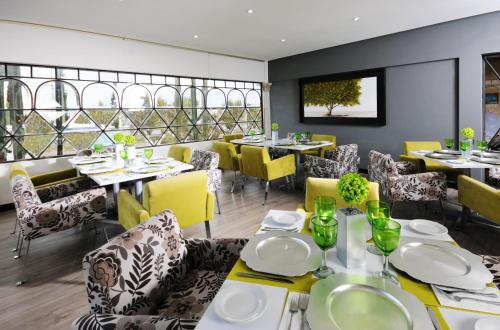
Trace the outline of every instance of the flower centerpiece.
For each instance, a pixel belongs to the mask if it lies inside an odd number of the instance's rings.
[[[124,145],[125,137],[123,133],[119,132],[118,132],[114,134],[113,139],[115,143],[115,156],[118,163],[122,162],[122,158],[120,156],[120,152],[124,149]]]
[[[463,156],[467,158],[471,156],[471,151],[473,143],[473,139],[475,135],[475,133],[473,129],[469,127],[467,127],[460,130],[460,135],[464,138],[460,141],[459,146]]]
[[[136,140],[135,136],[131,135],[127,135],[124,139],[125,141],[125,145],[128,151],[128,159],[131,160],[135,159],[136,157],[136,150],[135,143],[136,145]]]
[[[271,124],[272,136],[271,134],[272,142],[273,144],[277,142],[278,138],[278,132],[280,127],[278,123],[274,122]]]
[[[347,208],[340,208],[337,213],[338,227],[338,239],[337,248],[339,260],[348,268],[356,268],[360,267],[365,263],[366,257],[366,241],[365,232],[366,216],[355,206],[361,203],[367,198],[369,186],[366,178],[357,173],[350,173],[341,177],[337,184],[337,190],[339,195],[348,206]]]

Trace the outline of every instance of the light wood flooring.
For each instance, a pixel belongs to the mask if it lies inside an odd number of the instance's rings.
[[[15,217],[15,210],[0,212],[0,329],[68,329],[72,321],[89,310],[81,269],[81,261],[86,253],[105,243],[101,228],[105,227],[110,237],[120,234],[123,230],[119,224],[111,221],[97,225],[101,234],[96,235],[90,227],[76,228],[35,240],[31,244],[27,274],[29,281],[19,288],[14,283],[20,278],[22,261],[13,259],[14,253],[10,251],[16,245],[16,236],[11,234]],[[288,191],[275,185],[271,189],[266,206],[261,205],[264,193],[263,188],[257,180],[250,179],[243,194],[238,187],[232,195],[229,191],[232,174],[227,172],[224,176],[224,186],[219,195],[221,204],[222,214],[217,214],[211,223],[212,237],[250,237],[255,231],[269,209],[294,210],[299,203],[303,201],[303,191]],[[447,205],[447,219],[444,223],[450,228],[450,234],[464,247],[475,253],[500,255],[499,232],[486,228],[468,224],[460,233],[453,229],[452,221],[457,214],[457,207]],[[437,211],[437,205],[431,205],[427,211],[423,206],[406,203],[397,206],[393,216],[403,218],[433,218],[443,223]],[[204,225],[200,224],[184,231],[185,237],[205,237]]]

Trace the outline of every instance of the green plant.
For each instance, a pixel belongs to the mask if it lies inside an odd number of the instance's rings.
[[[367,196],[368,192],[368,180],[360,174],[356,173],[350,173],[341,177],[337,185],[338,191],[342,199],[348,204],[358,204],[365,200]]]
[[[473,139],[475,134],[474,130],[472,128],[468,127],[467,128],[463,128],[460,132],[460,133],[464,138],[469,139]]]
[[[278,131],[280,126],[279,125],[278,123],[274,122],[273,122],[271,126],[272,131]]]
[[[126,135],[128,136],[125,136],[125,144],[128,146],[132,146],[136,144],[136,140],[135,136],[130,135]]]
[[[114,134],[113,138],[115,142],[115,143],[119,144],[124,142],[125,137],[123,133],[117,132],[119,133]]]

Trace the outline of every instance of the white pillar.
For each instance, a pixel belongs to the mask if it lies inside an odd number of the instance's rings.
[[[265,131],[266,138],[270,139],[271,137],[271,118],[270,99],[270,95],[271,83],[262,83],[262,97],[263,119],[263,127]]]

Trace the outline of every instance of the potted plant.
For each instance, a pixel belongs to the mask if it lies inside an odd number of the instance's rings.
[[[272,142],[273,144],[277,142],[278,138],[279,124],[275,122],[273,122],[271,126],[272,134]]]
[[[136,140],[135,136],[131,135],[127,135],[126,137],[125,135],[125,144],[128,151],[128,159],[131,160],[135,159],[136,157],[136,150],[135,143],[136,145]]]
[[[125,137],[123,133],[119,132],[118,132],[114,134],[113,139],[115,143],[115,153],[116,161],[120,163],[122,162],[122,158],[120,156],[120,152],[124,149],[124,145]]]
[[[368,190],[368,179],[357,173],[348,173],[340,178],[337,184],[337,190],[341,198],[349,207],[338,209],[337,213],[338,229],[337,248],[339,260],[348,268],[356,268],[360,267],[365,263],[366,257],[366,246],[365,227],[367,222],[366,217],[356,206],[363,202],[367,198]]]
[[[469,127],[461,129],[460,133],[463,139],[461,140],[459,145],[462,152],[462,155],[468,159],[471,155],[471,151],[473,143],[473,140],[475,133],[473,129]]]

